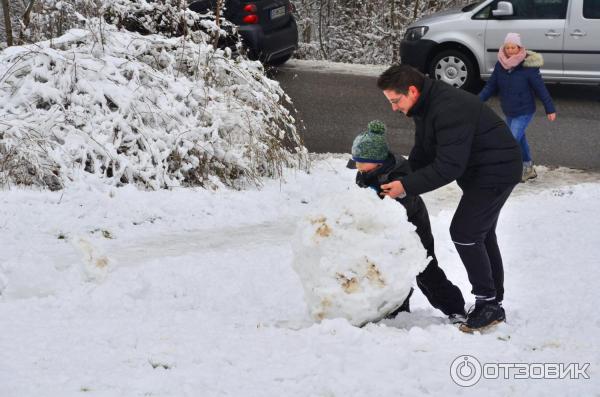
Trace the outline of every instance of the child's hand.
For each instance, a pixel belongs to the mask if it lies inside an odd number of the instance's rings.
[[[547,116],[548,120],[553,122],[554,120],[555,122],[556,117],[556,113],[549,113],[551,114],[547,114]]]
[[[393,181],[391,182],[380,186],[383,192],[379,194],[383,196],[386,195],[394,199],[399,197],[401,198],[407,195],[402,184],[400,181]]]

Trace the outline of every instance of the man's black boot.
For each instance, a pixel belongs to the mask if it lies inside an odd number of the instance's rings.
[[[495,301],[476,301],[474,309],[469,312],[465,323],[461,325],[459,329],[464,332],[471,333],[477,331],[483,331],[505,320],[505,316],[504,311],[500,305]]]

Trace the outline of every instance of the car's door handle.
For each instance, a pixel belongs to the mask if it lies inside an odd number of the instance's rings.
[[[561,33],[553,31],[554,30],[552,30],[545,32],[545,36],[550,37],[557,37],[561,35]]]
[[[577,29],[570,33],[571,36],[579,37],[583,37],[587,35],[587,33],[578,29]]]

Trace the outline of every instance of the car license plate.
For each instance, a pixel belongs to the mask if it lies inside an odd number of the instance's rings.
[[[286,7],[284,6],[280,6],[282,7],[275,8],[271,10],[270,15],[272,20],[283,16],[286,14]]]

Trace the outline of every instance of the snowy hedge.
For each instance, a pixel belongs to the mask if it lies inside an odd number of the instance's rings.
[[[152,189],[182,185],[214,186],[219,183],[239,187],[246,183],[259,183],[261,176],[278,176],[283,166],[304,165],[306,152],[295,129],[293,118],[283,104],[289,100],[278,84],[266,78],[261,65],[241,58],[232,59],[230,49],[213,49],[210,36],[199,33],[192,40],[189,36],[174,38],[128,32],[104,23],[97,23],[85,30],[72,30],[58,39],[33,45],[9,48],[0,53],[0,182],[35,184],[57,189],[83,171],[99,175],[112,184],[136,183]]]
[[[180,36],[190,30],[194,30],[195,21],[204,18],[186,8],[189,1],[179,0],[65,0],[23,0],[10,3],[10,8],[15,44],[24,44],[47,40],[61,36],[67,31],[73,28],[85,28],[89,20],[93,18],[102,18],[111,24],[144,34],[159,33],[168,37]],[[6,37],[2,20],[0,20],[0,42],[4,41]],[[229,29],[233,26],[225,24]]]

